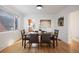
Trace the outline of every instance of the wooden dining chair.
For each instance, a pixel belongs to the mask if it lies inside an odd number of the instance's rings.
[[[32,43],[37,43],[39,48],[39,41],[38,34],[30,34],[29,37],[30,35],[29,40],[29,47],[32,46]]]
[[[56,46],[58,46],[58,38],[59,30],[56,30],[55,28],[53,38],[55,42]]]
[[[42,46],[42,43],[47,43],[50,47],[51,45],[51,39],[50,38],[51,34],[49,33],[43,33],[41,36],[41,43],[40,43]]]
[[[24,28],[22,31],[21,29],[21,33],[22,45],[23,47],[25,40],[25,35],[24,37],[25,32]]]

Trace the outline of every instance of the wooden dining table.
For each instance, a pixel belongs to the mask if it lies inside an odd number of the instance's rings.
[[[35,33],[27,33],[27,34],[24,34],[25,37],[25,41],[27,40],[31,40],[29,39],[30,35],[29,34],[35,34]],[[55,48],[55,40],[53,39],[53,37],[55,35],[51,34],[50,38],[53,43],[53,48]],[[41,41],[41,35],[42,35],[42,33],[37,33],[39,35],[38,38],[39,38],[39,45]],[[27,46],[25,45],[25,46]],[[26,43],[26,42],[25,42]]]

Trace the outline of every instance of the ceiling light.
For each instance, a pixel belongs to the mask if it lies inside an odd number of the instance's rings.
[[[42,9],[42,5],[37,5],[36,8],[40,10]]]

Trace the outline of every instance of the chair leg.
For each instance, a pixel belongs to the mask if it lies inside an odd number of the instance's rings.
[[[48,43],[49,47],[51,47],[51,45],[52,44]]]
[[[23,39],[22,41],[22,47],[23,45]]]
[[[39,48],[39,43],[37,43],[38,45],[38,50]]]
[[[55,40],[53,38],[53,48],[55,48]]]
[[[42,47],[42,43],[40,43],[40,47]]]
[[[32,45],[32,43],[29,43],[29,49]]]
[[[38,48],[40,48],[41,44],[39,42],[38,44]]]
[[[30,47],[30,41],[29,43],[29,49]]]
[[[56,46],[58,46],[58,40],[56,38]]]
[[[26,40],[24,40],[24,48],[26,48]]]

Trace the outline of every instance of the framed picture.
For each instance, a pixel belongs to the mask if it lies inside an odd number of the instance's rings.
[[[64,26],[64,17],[60,17],[58,20],[58,26]]]
[[[41,28],[51,28],[51,20],[40,20],[40,24]]]

